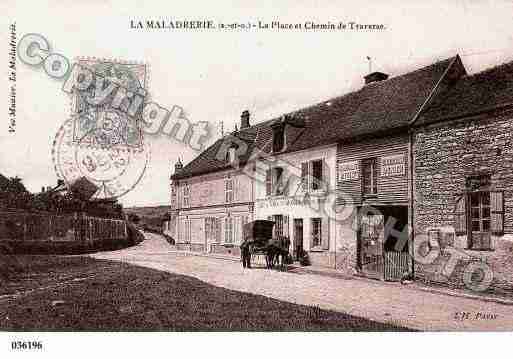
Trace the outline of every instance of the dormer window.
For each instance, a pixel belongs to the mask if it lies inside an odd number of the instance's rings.
[[[284,124],[281,123],[274,126],[273,127],[273,146],[272,148],[273,152],[282,152],[285,146],[285,128]]]
[[[226,161],[231,164],[232,163],[235,161],[236,149],[236,148],[232,146],[233,147],[228,148],[226,155]]]

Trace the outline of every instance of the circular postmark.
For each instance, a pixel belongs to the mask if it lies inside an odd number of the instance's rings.
[[[76,118],[69,119],[61,126],[53,142],[52,155],[56,173],[59,178],[63,179],[69,188],[78,181],[85,179],[97,188],[91,198],[100,199],[111,199],[120,197],[132,190],[142,178],[150,158],[150,152],[149,145],[141,138],[136,146],[126,139],[126,124],[124,117],[114,111],[103,111],[97,126],[89,130],[80,137],[76,139]]]

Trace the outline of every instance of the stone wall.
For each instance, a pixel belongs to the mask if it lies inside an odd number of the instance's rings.
[[[472,175],[489,174],[491,178],[491,190],[504,190],[504,235],[493,238],[494,247],[492,251],[468,250],[467,236],[457,236],[453,233],[442,238],[454,238],[440,247],[440,255],[432,263],[426,264],[416,262],[415,270],[418,278],[430,282],[444,283],[453,286],[462,286],[463,270],[468,263],[474,261],[482,261],[492,268],[495,288],[510,290],[513,284],[513,236],[513,191],[513,113],[511,111],[484,115],[428,126],[417,130],[414,137],[415,176],[414,181],[414,219],[415,241],[417,241],[431,229],[441,229],[443,234],[453,231],[455,218],[454,213],[456,197],[464,191],[466,178]],[[451,275],[442,275],[443,269],[450,257],[450,248],[457,249],[462,256]]]

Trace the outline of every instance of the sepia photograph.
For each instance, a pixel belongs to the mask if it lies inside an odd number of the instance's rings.
[[[3,118],[0,128],[0,354],[7,358],[29,353],[51,357],[86,355],[150,356],[143,348],[175,347],[174,356],[338,356],[334,343],[347,348],[346,355],[367,354],[433,358],[433,352],[418,349],[420,345],[452,346],[455,356],[492,355],[485,338],[507,345],[513,327],[513,2],[505,0],[366,1],[201,2],[79,1],[49,0],[37,2],[2,0],[1,37],[4,46],[2,86]]]

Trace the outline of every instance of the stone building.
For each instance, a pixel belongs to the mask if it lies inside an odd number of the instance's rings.
[[[511,290],[513,283],[513,81],[513,62],[473,75],[463,75],[456,80],[445,84],[429,107],[418,119],[414,126],[414,233],[420,252],[422,241],[426,242],[431,250],[425,257],[416,262],[415,272],[417,277],[424,280],[468,286],[478,277],[476,282],[487,282],[497,289]]]

